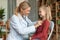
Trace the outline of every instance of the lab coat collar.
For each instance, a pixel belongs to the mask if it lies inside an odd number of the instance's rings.
[[[21,21],[25,24],[27,24],[27,23],[23,18],[20,13],[18,13],[18,17],[20,21]]]
[[[23,15],[22,17],[20,13],[18,13],[18,17],[22,20],[27,19],[27,16]]]
[[[19,12],[18,15],[18,16],[20,20],[23,20],[23,18]]]

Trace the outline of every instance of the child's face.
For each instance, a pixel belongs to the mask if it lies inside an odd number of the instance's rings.
[[[39,11],[40,18],[41,17],[45,17],[46,13],[44,9],[40,8]]]

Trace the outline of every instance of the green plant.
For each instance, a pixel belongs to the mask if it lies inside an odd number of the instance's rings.
[[[2,36],[2,30],[1,32],[2,28],[1,26],[0,29],[0,39]]]
[[[60,25],[60,20],[57,20],[57,24]]]
[[[5,15],[4,14],[4,9],[0,8],[0,24],[3,24],[2,23],[2,19],[3,20]],[[0,26],[0,38],[2,37],[2,30],[1,32],[2,28],[1,25]]]
[[[4,9],[0,8],[0,19],[4,19],[4,15],[5,17],[4,13]]]

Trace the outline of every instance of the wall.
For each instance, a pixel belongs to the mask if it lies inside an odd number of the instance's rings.
[[[36,21],[38,18],[38,6],[37,8],[38,4],[37,6],[37,0],[28,0],[29,4],[30,3],[32,9],[31,10],[31,14],[30,12],[29,17],[32,21]]]
[[[16,0],[16,6],[17,6],[22,2],[26,0]]]

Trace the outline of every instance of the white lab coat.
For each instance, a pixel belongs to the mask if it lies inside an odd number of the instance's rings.
[[[6,40],[25,40],[25,38],[28,38],[29,36],[28,34],[35,32],[36,29],[35,28],[34,25],[31,24],[35,24],[33,22],[32,23],[30,19],[28,19],[28,17],[26,17],[26,21],[24,20],[23,17],[18,13],[18,16],[14,15],[11,17],[11,19],[10,19],[10,33],[8,35],[7,39]],[[27,26],[28,24],[29,26]],[[26,21],[28,21],[26,22]],[[28,23],[27,23],[28,22]]]

